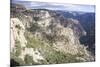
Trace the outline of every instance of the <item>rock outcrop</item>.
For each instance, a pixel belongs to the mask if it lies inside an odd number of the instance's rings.
[[[70,18],[66,18],[63,16],[59,14],[54,11],[43,9],[35,9],[31,10],[26,10],[18,12],[18,10],[15,15],[12,10],[11,25],[11,59],[14,59],[15,61],[20,63],[20,64],[20,65],[24,65],[43,64],[61,63],[74,62],[90,61],[94,61],[94,57],[90,54],[92,53],[87,50],[87,47],[81,44],[80,45],[79,39],[81,36],[85,36],[86,34],[85,30],[83,28],[78,20]],[[31,60],[28,59],[31,57]],[[29,57],[27,56],[28,54],[29,56]],[[21,63],[19,62],[23,62]],[[19,59],[21,60],[18,60]]]

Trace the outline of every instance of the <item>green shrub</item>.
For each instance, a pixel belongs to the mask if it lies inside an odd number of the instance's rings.
[[[25,64],[23,60],[20,58],[14,58],[16,62],[17,62],[21,65],[24,65]]]
[[[26,54],[24,60],[27,65],[32,65],[33,61],[33,57],[27,54],[27,56]]]
[[[31,27],[27,29],[31,32],[35,32],[40,29],[40,25],[39,27],[38,23],[35,23],[31,24]]]
[[[16,44],[20,44],[20,40],[19,42],[16,38],[15,43]]]
[[[39,20],[39,17],[33,17],[34,20],[37,21]]]
[[[10,56],[11,54],[10,58],[11,57],[10,59],[12,59],[16,62],[21,65],[24,65],[25,63],[22,59],[15,55],[16,54],[11,52]]]
[[[37,39],[33,38],[29,38],[28,41],[27,45],[25,45],[29,48],[38,48],[43,46],[45,44],[43,42]]]
[[[76,59],[77,55],[65,54],[61,52],[57,51],[55,51],[52,53],[47,55],[46,57],[46,61],[50,64],[54,64],[65,63],[70,63],[79,62],[81,61]]]
[[[15,51],[16,49],[15,55],[18,56],[21,54],[21,46],[20,42],[16,40],[15,43],[16,44],[15,47],[16,48]]]
[[[26,33],[24,34],[26,39],[27,39],[27,43],[26,47],[29,48],[40,48],[44,47],[44,45],[45,43],[38,38],[35,38],[32,33]]]
[[[21,26],[19,25],[14,26],[19,29],[21,29]]]

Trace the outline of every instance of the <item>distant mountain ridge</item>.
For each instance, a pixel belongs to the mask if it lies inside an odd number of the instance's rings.
[[[44,2],[32,1],[19,1],[13,0],[12,3],[22,4],[23,5],[28,9],[39,9],[43,8],[44,9],[55,10],[68,11],[76,11],[89,12],[95,12],[95,5],[88,5],[76,4],[62,3],[57,3],[51,2],[53,3],[48,2]]]

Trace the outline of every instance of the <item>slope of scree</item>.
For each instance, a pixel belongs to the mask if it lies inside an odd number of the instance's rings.
[[[81,36],[85,36],[86,34],[85,30],[83,28],[78,20],[71,18],[66,18],[62,15],[59,14],[54,11],[43,9],[37,9],[29,10],[23,9],[21,10],[17,8],[17,11],[15,10],[16,8],[14,7],[13,6],[11,13],[11,60],[13,60],[21,65],[25,65],[48,64],[67,63],[82,62],[86,61],[86,62],[90,61],[94,61],[94,58],[88,50],[87,52],[87,47],[83,45],[80,44],[79,39]],[[12,63],[11,65],[13,65]]]

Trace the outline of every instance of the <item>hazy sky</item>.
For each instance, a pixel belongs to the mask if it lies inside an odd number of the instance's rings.
[[[65,3],[49,2],[41,2],[36,0],[34,1],[30,1],[26,0],[28,1],[22,0],[11,0],[15,3],[17,3],[25,5],[26,8],[28,8],[32,9],[30,8],[34,9],[35,7],[35,9],[39,8],[43,9],[42,8],[46,9],[57,10],[71,11],[78,11],[91,12],[95,12],[95,6],[93,5],[78,5]]]

